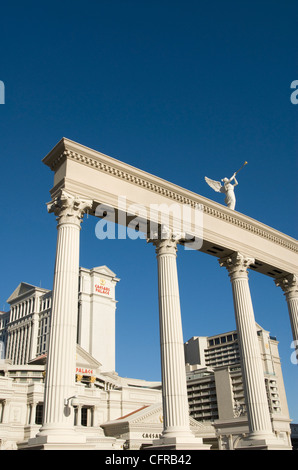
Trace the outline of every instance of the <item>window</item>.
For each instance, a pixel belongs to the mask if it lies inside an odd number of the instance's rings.
[[[88,408],[83,407],[81,410],[81,425],[83,426],[87,426],[88,410]]]
[[[85,406],[81,408],[81,425],[84,426],[93,426],[93,407],[91,407]]]
[[[36,407],[36,413],[35,420],[35,424],[42,425],[43,411],[43,403],[39,403]]]
[[[5,401],[3,400],[4,401],[0,401],[0,423],[4,422],[3,421],[4,409],[5,405]]]

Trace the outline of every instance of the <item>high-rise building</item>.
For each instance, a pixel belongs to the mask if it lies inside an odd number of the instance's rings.
[[[237,442],[243,434],[248,433],[244,388],[241,369],[240,356],[236,331],[232,331],[208,337],[193,337],[185,343],[185,356],[187,372],[187,384],[190,415],[197,420],[203,422],[213,422],[216,431],[220,447],[229,449],[236,448]],[[290,420],[278,348],[278,340],[256,323],[256,333],[261,355],[269,409],[273,430],[290,445]]]

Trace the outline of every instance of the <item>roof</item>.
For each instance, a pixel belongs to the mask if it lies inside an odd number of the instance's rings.
[[[132,431],[138,427],[138,431],[144,425],[144,430],[160,428],[161,433],[163,426],[163,408],[162,403],[158,402],[150,405],[146,405],[121,417],[101,424],[105,431],[108,431],[107,434],[110,435],[109,429],[124,429],[123,426],[129,426],[130,430]],[[214,426],[209,422],[200,422],[189,416],[189,422],[191,430],[197,437],[214,437],[215,433]]]
[[[118,418],[116,419],[119,420],[124,419],[128,417],[133,415],[133,414],[137,413],[142,410],[148,407],[150,405],[144,405],[144,406],[134,411],[132,411],[132,412]]]
[[[47,354],[43,354],[43,355],[38,356],[33,359],[28,361],[28,364],[43,365],[45,365],[46,364]]]
[[[101,367],[101,363],[100,363],[90,354],[86,351],[78,344],[76,344],[76,365],[79,366],[87,367],[91,369],[97,369]],[[28,364],[44,365],[47,361],[47,353],[36,357],[29,361]]]
[[[45,293],[50,291],[47,289],[42,288],[29,284],[30,283],[21,282],[8,299],[7,302],[8,303],[10,304],[11,303],[19,297],[27,294],[32,291],[37,290],[44,292]]]

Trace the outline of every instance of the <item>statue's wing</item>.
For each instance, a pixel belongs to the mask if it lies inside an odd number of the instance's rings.
[[[207,177],[205,177],[205,180],[210,187],[217,192],[222,192],[222,186],[220,182],[218,181],[213,180]]]

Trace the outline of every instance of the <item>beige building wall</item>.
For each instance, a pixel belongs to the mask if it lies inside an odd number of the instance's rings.
[[[215,376],[215,381],[217,394],[218,414],[219,419],[225,419],[229,418],[234,417],[234,401],[232,381],[230,373],[228,368],[225,367],[217,369],[214,374]]]
[[[186,361],[191,360],[193,364],[186,364],[187,375],[188,395],[191,416],[200,421],[210,421],[214,423],[215,428],[219,442],[219,448],[226,449],[236,448],[241,436],[248,432],[248,426],[244,391],[237,338],[237,332],[233,331],[209,337],[194,337],[185,343],[185,353]],[[290,419],[278,348],[278,340],[256,323],[256,333],[261,353],[268,404],[273,432],[287,443],[290,444]],[[215,387],[216,393],[216,402],[213,391]]]

